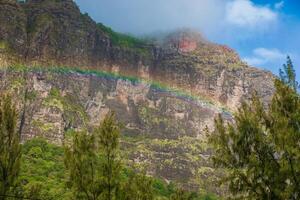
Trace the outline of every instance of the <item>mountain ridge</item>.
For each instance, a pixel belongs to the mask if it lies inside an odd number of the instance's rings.
[[[123,152],[130,160],[130,164],[146,169],[148,173],[162,178],[168,181],[175,181],[190,189],[197,190],[199,186],[208,191],[220,193],[225,191],[214,186],[217,178],[222,172],[214,169],[208,158],[210,153],[203,128],[213,129],[214,118],[220,114],[226,114],[221,108],[234,112],[242,102],[251,98],[252,92],[257,91],[265,103],[269,101],[274,90],[273,83],[274,76],[268,72],[247,66],[232,49],[226,46],[218,45],[202,39],[198,34],[186,30],[171,34],[160,44],[149,44],[132,37],[117,33],[102,24],[97,24],[86,14],[82,14],[76,4],[71,0],[29,0],[24,4],[20,4],[13,0],[0,0],[0,74],[1,80],[0,91],[9,91],[13,94],[21,115],[19,119],[20,132],[23,140],[28,140],[35,137],[44,137],[53,143],[60,144],[69,137],[69,131],[93,127],[111,110],[115,110],[118,120],[124,124],[122,143]],[[196,98],[184,98],[175,91],[182,91],[189,96],[201,97],[213,106],[209,108]],[[169,91],[155,86],[164,85]]]
[[[58,1],[44,0],[30,0],[25,4],[19,4],[12,0],[3,0],[1,7],[3,13],[0,20],[3,25],[0,29],[0,41],[8,46],[9,56],[29,65],[51,65],[74,66],[91,69],[95,69],[143,78],[166,83],[180,87],[184,85],[183,90],[189,90],[208,97],[227,106],[232,109],[238,106],[238,102],[226,102],[230,97],[227,92],[221,91],[214,91],[214,95],[209,92],[210,82],[217,83],[216,79],[220,79],[225,74],[237,76],[241,79],[246,78],[254,73],[258,76],[265,76],[262,84],[272,78],[272,74],[264,71],[249,67],[241,61],[238,55],[232,50],[226,46],[201,41],[200,46],[194,35],[194,40],[185,40],[184,36],[180,41],[168,42],[166,46],[158,47],[153,45],[143,46],[122,46],[122,41],[118,44],[108,32],[104,25],[97,25],[87,14],[81,14],[79,9],[75,3],[71,0]],[[271,80],[268,85],[256,86],[254,88],[258,89],[266,87],[269,91],[273,85]],[[199,88],[192,82],[207,82],[209,83]],[[192,44],[193,48],[187,51],[179,46],[186,45],[185,49]],[[180,73],[187,80],[180,80],[176,79]],[[183,31],[181,33],[186,35],[190,34],[190,38],[195,33]],[[251,86],[262,81],[249,81]],[[10,27],[12,23],[22,25],[19,27]],[[15,10],[4,8],[8,5],[12,5]],[[266,91],[257,91],[263,96]],[[250,91],[244,93],[251,93],[254,89],[250,87]],[[138,43],[139,41],[129,37],[134,42]],[[243,100],[242,93],[238,98]],[[198,77],[192,80],[196,73]],[[178,70],[177,64],[181,65]],[[115,33],[111,29],[110,33]],[[245,95],[246,100],[249,96]],[[170,33],[169,40],[172,36]],[[231,83],[237,85],[239,83]],[[6,62],[11,62],[10,59]]]

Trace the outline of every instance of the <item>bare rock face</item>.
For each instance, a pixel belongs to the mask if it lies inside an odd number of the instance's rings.
[[[16,69],[11,67],[0,71],[1,82],[0,91],[10,91],[14,96],[20,115],[19,129],[23,140],[27,140],[36,137],[44,137],[53,143],[60,144],[65,140],[71,137],[72,131],[84,128],[91,128],[99,124],[106,114],[110,111],[115,111],[118,119],[125,126],[122,130],[122,147],[124,156],[129,158],[128,164],[139,168],[146,169],[150,174],[163,178],[168,181],[179,182],[188,188],[197,190],[200,185],[210,191],[216,192],[212,184],[220,172],[214,170],[208,159],[209,149],[206,143],[206,136],[203,131],[206,126],[213,128],[213,118],[220,114],[230,119],[230,116],[215,105],[167,90],[151,84],[132,80],[121,77],[95,73],[87,74],[70,70],[61,73],[51,69],[46,70],[35,68]],[[206,176],[210,176],[207,178],[201,179]]]
[[[273,83],[274,76],[269,72],[250,67],[240,60],[238,54],[228,47],[211,43],[194,31],[184,30],[170,34],[160,45],[136,42],[132,44],[126,40],[118,41],[125,36],[117,35],[110,30],[95,23],[87,14],[81,14],[73,0],[29,0],[24,4],[19,4],[12,0],[0,0],[0,63],[1,91],[8,90],[14,94],[20,114],[19,127],[23,140],[41,136],[59,145],[70,136],[71,130],[78,130],[84,128],[91,128],[100,122],[108,111],[115,110],[118,118],[124,125],[122,136],[122,145],[124,155],[130,158],[131,163],[146,169],[151,173],[168,181],[176,181],[191,189],[198,189],[198,185],[209,191],[216,192],[214,185],[216,177],[221,173],[215,170],[208,159],[210,154],[203,128],[207,126],[213,130],[213,119],[221,113],[227,120],[232,120],[231,112],[235,111],[243,101],[247,101],[251,96],[255,90],[267,104],[274,90]],[[53,68],[49,66],[70,66],[67,68]],[[83,69],[95,70],[93,74]],[[31,67],[19,67],[23,65]]]
[[[273,89],[273,82],[274,76],[269,72],[250,67],[239,58],[238,54],[227,46],[214,44],[206,40],[199,34],[194,32],[184,30],[183,32],[177,32],[170,35],[162,47],[155,66],[151,74],[152,79],[173,85],[187,91],[194,95],[204,96],[217,104],[222,105],[234,112],[240,105],[242,101],[247,101],[255,90],[259,93],[265,102],[269,102]]]
[[[187,53],[191,52],[195,50],[200,46],[200,42],[202,43],[206,42],[202,36],[201,35],[201,34],[195,31],[190,30],[186,29],[184,29],[175,32],[171,34],[166,38],[166,42],[165,46],[170,46],[168,47],[174,48],[180,53]]]
[[[132,46],[114,42],[116,40],[114,35],[109,35],[107,31],[98,25],[86,14],[81,14],[75,3],[71,0],[54,1],[50,0],[30,0],[25,4],[19,4],[12,0],[1,0],[0,5],[0,40],[2,56],[6,54],[6,62],[46,66],[60,65],[102,70],[128,76],[138,77],[170,86],[187,91],[194,95],[201,95],[232,110],[236,110],[242,100],[247,100],[255,88],[266,101],[272,92],[273,84],[273,75],[268,72],[248,67],[233,50],[228,47],[211,43],[204,39],[199,33],[189,30],[182,30],[171,34],[167,36],[163,45],[157,46],[146,44],[136,44]]]

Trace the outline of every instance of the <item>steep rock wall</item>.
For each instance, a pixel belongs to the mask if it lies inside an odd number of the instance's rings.
[[[0,70],[1,81],[0,91],[10,91],[14,96],[20,114],[18,127],[24,141],[34,137],[44,137],[56,144],[61,144],[71,136],[73,130],[79,130],[85,128],[89,129],[98,124],[109,111],[115,111],[118,119],[124,126],[122,130],[122,147],[124,155],[130,159],[129,164],[145,169],[150,173],[170,181],[179,182],[187,187],[197,189],[201,185],[212,192],[213,188],[212,182],[218,174],[212,167],[208,160],[209,152],[206,142],[205,127],[213,128],[213,118],[220,114],[230,120],[228,113],[223,113],[218,106],[183,96],[166,90],[150,84],[118,77],[112,77],[105,74],[100,76],[96,74],[83,74],[72,70],[62,73],[44,70],[30,70],[22,68],[9,68]]]
[[[85,127],[90,128],[96,124],[111,110],[116,111],[118,118],[124,125],[122,133],[122,148],[131,161],[140,167],[145,167],[148,172],[166,179],[176,181],[197,190],[198,184],[209,191],[214,190],[215,177],[221,172],[214,171],[208,159],[209,151],[203,129],[207,126],[213,128],[213,119],[220,113],[230,120],[231,116],[223,110],[235,111],[242,101],[247,101],[255,89],[267,104],[274,90],[273,83],[274,76],[268,72],[247,66],[231,48],[210,43],[194,32],[184,30],[170,35],[161,43],[129,47],[123,44],[116,44],[113,38],[86,14],[81,14],[73,0],[30,0],[25,4],[19,4],[12,0],[0,0],[0,41],[1,91],[8,90],[14,94],[20,112],[19,129],[23,140],[41,136],[53,142],[60,144],[68,137],[71,131]],[[113,78],[92,74],[88,75],[72,70],[72,67],[110,72],[120,75]],[[193,97],[198,97],[204,101],[195,101],[191,98],[163,90],[147,82],[181,91]],[[67,73],[48,72],[49,66],[70,66]],[[43,66],[38,70],[19,69],[20,64],[31,66]],[[137,82],[122,78],[122,76],[136,77],[145,82]]]
[[[241,101],[249,99],[252,92],[256,89],[267,103],[273,91],[273,75],[268,72],[247,66],[234,51],[225,46],[213,44],[207,41],[198,33],[188,30],[184,30],[171,34],[159,45],[147,44],[131,47],[113,42],[114,38],[98,25],[86,14],[81,14],[75,3],[71,0],[54,1],[50,0],[30,0],[25,4],[19,4],[12,0],[1,0],[0,5],[0,48],[0,54],[5,57],[8,63],[22,63],[28,65],[40,65],[45,67],[51,65],[72,66],[118,73],[122,75],[138,77],[154,81],[195,94],[203,96],[212,101],[222,104],[232,110],[236,110]]]

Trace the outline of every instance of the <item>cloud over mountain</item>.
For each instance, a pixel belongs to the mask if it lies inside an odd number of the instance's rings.
[[[245,28],[255,28],[264,26],[270,23],[272,23],[276,22],[278,18],[278,14],[273,10],[270,8],[266,6],[261,6],[255,5],[252,1],[248,0],[235,0],[227,3],[226,8],[226,21],[230,24],[238,26]],[[277,5],[278,8],[281,5]]]
[[[244,58],[244,62],[245,61],[249,64],[254,66],[258,66],[263,65],[269,63],[275,63],[279,61],[284,61],[288,53],[284,53],[276,49],[258,48],[253,50],[253,55],[249,57]]]

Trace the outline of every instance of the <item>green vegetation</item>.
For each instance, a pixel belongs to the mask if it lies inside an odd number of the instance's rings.
[[[56,200],[71,199],[74,194],[72,189],[68,188],[71,186],[68,177],[71,175],[67,171],[64,164],[64,150],[62,147],[49,143],[41,138],[37,138],[27,141],[22,148],[22,155],[20,177],[19,175],[17,191],[15,195],[19,197],[35,197],[39,199],[50,199]],[[153,191],[154,199],[161,200],[168,200],[172,194],[174,194],[176,190],[176,186],[172,183],[168,184],[160,179],[156,179],[146,176],[142,173],[138,174],[130,168],[123,167],[122,171],[120,173],[120,187],[123,188],[118,197],[126,191],[130,194],[125,195],[119,200],[126,199],[131,200],[135,198],[128,198],[128,195],[133,196],[133,193],[138,193],[138,196],[146,194],[148,193],[142,191],[149,188]],[[213,195],[203,194],[205,195],[197,195],[194,193],[190,193],[194,195],[190,200],[216,200],[217,198]],[[85,138],[87,135],[82,135],[78,134],[79,137]],[[147,198],[139,198],[143,200]]]
[[[68,184],[74,194],[76,199],[82,199],[93,200],[100,199],[103,192],[103,186],[102,181],[103,179],[101,166],[100,168],[101,159],[96,152],[96,144],[95,146],[96,139],[93,134],[92,136],[86,132],[76,133],[73,139],[73,142],[70,147],[67,147],[66,152],[65,164],[69,172],[69,179]]]
[[[17,90],[23,87],[25,83],[25,79],[22,77],[17,77],[19,78],[15,78],[14,81],[13,79],[10,85],[11,90]]]
[[[37,93],[34,89],[33,91],[29,91],[27,92],[25,97],[27,101],[28,100],[29,101],[34,101],[32,100],[36,99],[37,95]]]
[[[114,46],[118,46],[125,49],[132,50],[144,56],[147,56],[147,58],[150,54],[150,44],[145,40],[134,37],[126,34],[120,33],[114,31],[110,28],[106,26],[101,23],[98,23],[97,25],[99,29],[101,29],[104,33],[108,35],[111,40],[111,41]]]
[[[100,155],[102,162],[102,173],[104,188],[104,193],[105,199],[112,200],[117,196],[118,190],[118,184],[120,181],[121,161],[119,149],[120,127],[116,122],[114,113],[109,113],[105,118],[98,128],[96,128],[94,134],[98,139],[98,143],[100,150]]]
[[[106,26],[101,23],[99,23],[97,24],[100,29],[109,36],[114,46],[115,45],[120,46],[126,48],[142,48],[148,45],[147,44],[144,40],[125,34],[119,33],[118,33],[114,31],[110,28]]]
[[[42,199],[67,199],[71,194],[69,190],[65,186],[65,172],[66,172],[63,160],[64,158],[64,152],[63,148],[49,143],[44,140],[45,139],[37,138],[32,140],[27,141],[23,146],[22,150],[23,158],[22,156],[21,170],[19,180],[19,192],[18,196],[32,197],[31,196],[34,191],[36,197]]]
[[[15,106],[13,105],[11,97],[7,95],[2,95],[0,98],[0,175],[0,200],[6,199],[5,196],[12,192],[16,184],[16,181],[18,177],[20,169],[21,147],[16,125],[17,123],[17,114]]]
[[[85,127],[86,121],[87,123],[88,118],[87,114],[82,106],[76,102],[74,102],[74,97],[68,94],[64,96],[62,96],[60,90],[57,88],[53,87],[50,91],[48,97],[44,100],[43,104],[46,106],[56,108],[60,110],[60,111],[64,111],[64,113],[66,120],[71,125],[74,121],[79,120]]]
[[[5,50],[7,47],[8,46],[6,41],[0,40],[0,50]]]
[[[54,129],[54,125],[50,123],[46,123],[42,121],[38,120],[33,120],[32,123],[33,126],[36,127],[40,128],[43,132],[47,132]]]
[[[295,200],[300,198],[300,150],[299,146],[300,142],[299,128],[300,120],[300,96],[298,92],[299,85],[296,81],[296,75],[290,57],[280,74],[280,80],[275,80],[275,85],[276,91],[269,106],[266,110],[263,104],[255,94],[249,104],[244,103],[235,116],[236,124],[225,124],[220,116],[216,121],[216,130],[211,139],[214,148],[214,154],[213,159],[215,166],[225,168],[228,173],[224,179],[229,185],[229,189],[234,199],[249,199],[284,200],[288,199]]]
[[[178,196],[176,187],[173,183],[167,184],[161,180],[152,178],[142,173],[138,173],[134,170],[123,166],[120,155],[119,146],[120,129],[118,124],[114,119],[114,114],[108,115],[98,128],[93,131],[92,134],[85,132],[74,132],[72,135],[73,141],[67,145],[65,152],[62,147],[51,144],[40,138],[36,138],[28,141],[22,145],[22,152],[19,143],[18,136],[15,131],[16,118],[16,113],[9,98],[4,98],[4,102],[2,105],[2,111],[0,123],[1,130],[13,134],[11,138],[10,146],[4,142],[1,146],[1,159],[11,160],[9,168],[5,168],[5,162],[1,160],[0,166],[2,171],[6,170],[8,176],[4,179],[1,179],[1,200],[8,199],[12,196],[19,198],[48,199],[95,199],[142,200],[149,200],[188,199],[193,200],[216,199],[211,195],[201,195],[180,190],[180,193],[184,196]],[[57,91],[53,90],[52,95],[58,95]],[[9,141],[4,139],[1,142]],[[6,153],[10,153],[8,158]],[[6,131],[5,127],[9,127]]]

